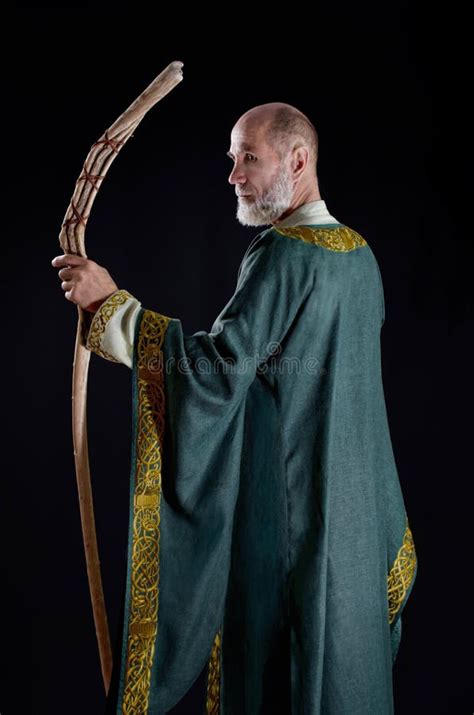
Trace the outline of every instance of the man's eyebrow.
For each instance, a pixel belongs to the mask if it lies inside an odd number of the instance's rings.
[[[252,145],[248,144],[243,144],[241,147],[241,152],[247,151],[252,152],[253,152],[253,148]],[[233,155],[231,151],[230,150],[226,153],[231,159]]]

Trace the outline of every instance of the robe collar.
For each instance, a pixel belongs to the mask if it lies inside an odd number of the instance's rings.
[[[280,222],[274,223],[275,228],[279,228],[303,225],[314,225],[339,224],[338,220],[331,215],[328,211],[324,200],[315,200],[302,205],[297,208]]]

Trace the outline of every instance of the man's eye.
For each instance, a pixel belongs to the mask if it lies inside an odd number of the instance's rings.
[[[254,155],[247,153],[246,155],[246,159],[250,159],[252,161],[256,161],[257,159]]]

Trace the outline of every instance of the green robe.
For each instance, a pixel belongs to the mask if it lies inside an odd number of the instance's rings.
[[[207,685],[201,712],[229,715],[285,714],[300,715],[388,715],[393,713],[392,668],[400,641],[402,612],[416,576],[417,562],[391,444],[382,383],[380,333],[384,318],[383,289],[377,262],[368,244],[358,233],[340,224],[263,230],[251,243],[240,266],[235,292],[210,329],[185,336],[181,321],[141,307],[136,326],[133,355],[133,434],[129,546],[121,660],[113,706],[116,713],[162,715],[178,703],[206,667]]]

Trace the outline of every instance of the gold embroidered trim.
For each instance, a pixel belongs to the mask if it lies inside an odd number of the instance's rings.
[[[216,634],[209,661],[208,670],[207,692],[206,711],[207,715],[219,715],[220,707],[220,692],[221,652],[221,630]]]
[[[272,229],[279,233],[288,237],[302,240],[305,242],[320,246],[329,250],[341,252],[348,252],[368,244],[363,237],[354,230],[344,226],[333,228],[322,228],[303,226],[280,228],[276,228]]]
[[[102,304],[94,315],[89,331],[86,343],[86,348],[94,352],[99,356],[114,362],[119,362],[115,357],[110,354],[101,347],[101,341],[107,324],[118,308],[120,306],[133,297],[128,291],[121,289],[114,293],[106,300]]]
[[[147,712],[148,705],[152,665],[158,626],[159,572],[161,472],[165,409],[162,343],[171,318],[152,311],[144,311],[140,325],[137,347],[137,425],[133,519],[133,537],[131,563],[131,588],[124,690],[122,704],[122,715],[142,715]]]
[[[417,560],[412,533],[407,523],[402,544],[393,565],[387,578],[388,589],[389,623],[393,622],[403,602],[414,577]]]

